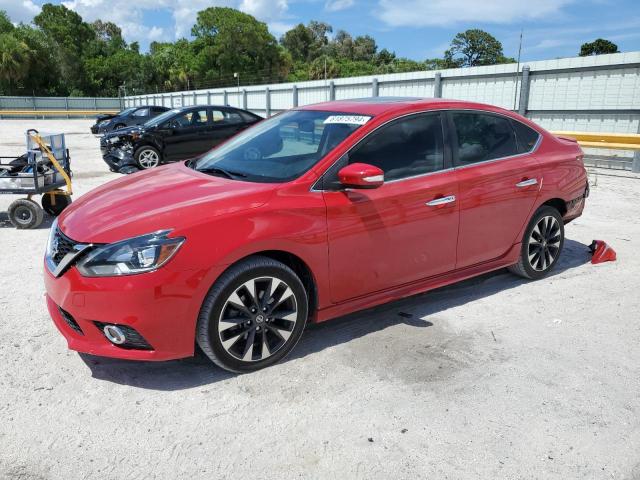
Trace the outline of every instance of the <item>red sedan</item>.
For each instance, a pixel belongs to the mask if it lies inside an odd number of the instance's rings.
[[[291,110],[261,122],[199,158],[128,176],[99,187],[68,207],[52,227],[45,259],[45,279],[49,312],[71,349],[96,355],[143,360],[164,360],[193,356],[196,342],[217,365],[235,372],[249,372],[278,362],[297,344],[307,322],[319,322],[504,267],[528,279],[541,279],[555,266],[562,251],[565,224],[582,213],[589,187],[581,149],[574,141],[556,137],[521,116],[493,106],[440,99],[376,98],[324,103]]]

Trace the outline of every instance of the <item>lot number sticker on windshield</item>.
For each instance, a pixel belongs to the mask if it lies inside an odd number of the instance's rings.
[[[348,115],[332,115],[324,120],[323,124],[344,124],[359,125],[363,125],[368,122],[371,118],[370,116]]]

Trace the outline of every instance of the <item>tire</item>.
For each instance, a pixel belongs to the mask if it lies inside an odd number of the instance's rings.
[[[121,128],[125,128],[127,126],[124,124],[118,124],[114,126],[113,130],[117,130]]]
[[[160,155],[159,151],[155,148],[151,146],[142,146],[135,152],[134,157],[137,165],[142,169],[148,169],[157,167],[160,163]]]
[[[219,367],[235,373],[247,373],[273,365],[287,355],[294,347],[300,338],[307,322],[308,310],[308,296],[303,284],[294,271],[282,263],[267,257],[254,256],[241,261],[224,272],[209,291],[200,310],[196,332],[197,343],[205,354]]]
[[[60,193],[55,192],[51,194],[47,193],[43,194],[41,201],[42,207],[46,213],[53,216],[57,216],[68,206],[73,202],[71,196]]]
[[[545,277],[555,266],[560,256],[564,243],[564,223],[561,215],[555,208],[548,206],[542,206],[535,212],[524,233],[519,261],[508,268],[511,272],[527,279],[536,280]]]
[[[13,226],[18,229],[33,229],[38,227],[42,223],[44,216],[44,212],[38,204],[32,200],[28,199],[20,199],[11,203],[8,210],[9,219]]]

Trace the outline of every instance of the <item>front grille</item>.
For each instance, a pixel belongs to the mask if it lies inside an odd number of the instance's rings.
[[[57,266],[64,257],[70,252],[74,251],[74,248],[77,243],[65,236],[58,227],[55,232],[54,241],[54,245],[56,245],[52,259],[56,266]]]
[[[58,307],[60,313],[63,319],[68,326],[79,334],[84,335],[84,333],[81,328],[75,320],[72,315],[67,312],[60,307]]]
[[[103,328],[108,325],[114,325],[121,329],[126,339],[125,343],[118,345],[114,345],[121,348],[128,349],[149,350],[153,350],[153,347],[132,327],[120,324],[107,323],[94,321],[94,323],[100,331],[104,334]]]

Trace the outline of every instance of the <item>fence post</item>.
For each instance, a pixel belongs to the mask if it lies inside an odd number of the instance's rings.
[[[185,105],[185,95],[183,91],[181,94],[181,106],[184,107]]]
[[[292,90],[292,106],[295,107],[293,108],[298,107],[298,89],[297,85],[293,85]]]
[[[372,88],[372,97],[378,97],[379,95],[379,89],[378,80],[377,78],[373,78],[372,83],[371,90]]]
[[[242,93],[242,101],[243,109],[247,110],[248,106],[247,90],[243,88]]]
[[[266,117],[269,117],[271,114],[271,102],[270,91],[269,87],[265,87],[265,103]]]
[[[229,91],[225,90],[223,92],[223,105],[226,106],[228,105],[228,92]]]
[[[193,93],[193,104],[194,106],[197,105],[197,95],[195,90]]]
[[[67,112],[67,119],[69,119],[70,118],[69,113],[69,101],[68,97],[65,97],[65,109]]]
[[[98,111],[96,110],[98,110],[97,101],[97,97],[94,97],[94,110]]]
[[[330,81],[329,86],[329,99],[332,101],[336,100],[335,99],[335,85],[334,81]]]
[[[434,82],[434,95],[433,93],[434,98],[442,98],[442,77],[440,72],[436,72],[438,73],[435,73]]]
[[[524,66],[522,70],[522,75],[520,91],[520,95],[518,109],[518,113],[521,115],[526,116],[528,108],[529,95],[530,79],[530,66]]]
[[[210,105],[211,105],[211,92],[209,91],[207,91],[207,104]]]

